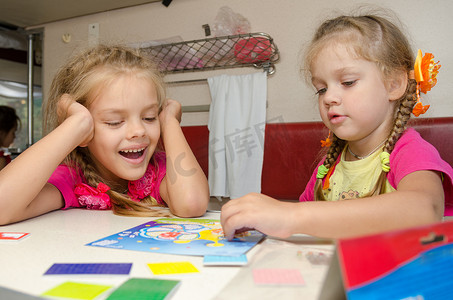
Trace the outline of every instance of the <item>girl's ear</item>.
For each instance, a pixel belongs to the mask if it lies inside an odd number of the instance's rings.
[[[389,82],[388,86],[389,96],[389,100],[394,101],[400,99],[404,94],[407,88],[408,80],[408,76],[406,72],[398,72],[393,75],[391,80]]]

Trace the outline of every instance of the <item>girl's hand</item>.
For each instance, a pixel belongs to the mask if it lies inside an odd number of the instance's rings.
[[[228,240],[232,240],[235,234],[254,229],[266,234],[282,238],[289,237],[292,233],[292,224],[294,223],[291,216],[291,212],[294,211],[294,203],[282,202],[262,194],[251,193],[239,198],[230,200],[222,207],[221,214],[221,222],[225,236]]]
[[[68,94],[63,94],[60,98],[58,102],[57,112],[58,118],[58,123],[61,124],[65,121],[71,118],[79,118],[80,121],[80,125],[86,124],[88,126],[80,126],[81,129],[86,128],[85,131],[84,137],[78,146],[84,147],[90,142],[94,135],[94,122],[90,112],[86,107],[77,102]]]
[[[164,105],[159,115],[159,119],[161,127],[162,132],[163,131],[165,126],[169,121],[174,120],[176,119],[179,124],[181,122],[182,110],[181,104],[178,101],[170,99],[167,99],[167,101]]]

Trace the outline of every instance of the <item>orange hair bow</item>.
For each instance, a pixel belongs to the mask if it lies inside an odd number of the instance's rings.
[[[434,63],[434,55],[430,53],[426,53],[422,58],[422,52],[419,48],[415,62],[414,69],[414,78],[417,83],[417,88],[416,92],[417,102],[413,109],[412,113],[417,117],[421,114],[423,114],[427,111],[430,106],[422,104],[420,98],[420,92],[425,94],[429,91],[436,85],[437,81],[437,77],[439,70],[441,66],[438,61]]]

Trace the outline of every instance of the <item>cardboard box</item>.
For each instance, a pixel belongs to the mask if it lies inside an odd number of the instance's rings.
[[[418,300],[427,299],[453,299],[452,293],[453,289],[453,221],[447,221],[425,226],[350,239],[337,240],[336,254],[332,261],[322,289],[320,299],[342,299],[346,298],[351,300],[390,299]]]

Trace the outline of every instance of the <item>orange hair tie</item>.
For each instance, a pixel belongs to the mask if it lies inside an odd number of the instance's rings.
[[[330,140],[331,133],[330,129],[329,132],[328,137],[324,140],[319,141],[321,142],[321,147],[330,147],[330,146],[332,143],[331,138]]]
[[[330,178],[333,172],[334,168],[334,166],[332,166],[329,170],[327,174],[326,173],[326,177],[322,188],[324,190],[329,188],[330,184]]]

